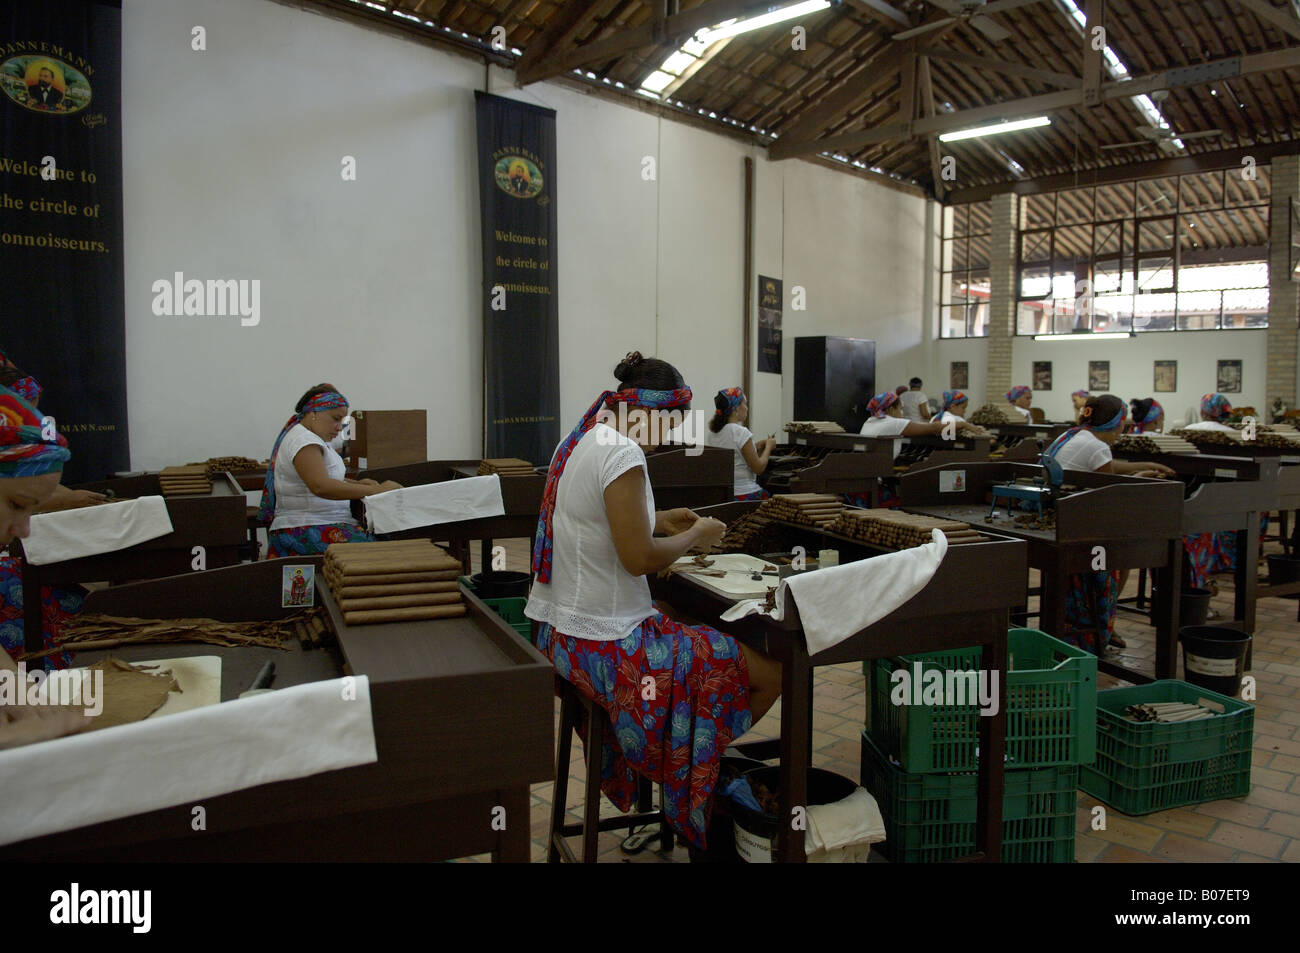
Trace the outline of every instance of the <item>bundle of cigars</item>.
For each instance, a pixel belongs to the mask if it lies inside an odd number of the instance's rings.
[[[764,502],[759,509],[766,515],[775,519],[826,527],[835,522],[845,507],[839,495],[826,494],[802,493],[800,494],[779,494]]]
[[[163,496],[210,494],[212,490],[212,480],[204,464],[166,467],[159,472],[158,478]]]
[[[203,467],[210,476],[227,471],[234,473],[244,473],[258,471],[264,472],[269,466],[269,460],[260,461],[242,456],[225,456],[221,457],[213,457],[201,463],[193,463],[188,466]]]
[[[1124,434],[1116,438],[1113,449],[1119,452],[1181,454],[1193,454],[1198,453],[1196,446],[1183,438],[1172,434],[1154,433]]]
[[[536,470],[530,462],[516,458],[495,458],[493,459],[483,459],[480,463],[477,475],[522,476],[536,476]]]
[[[825,433],[845,433],[844,429],[840,424],[829,421],[791,421],[785,425],[784,430],[788,433],[818,434]]]
[[[456,617],[466,614],[458,583],[462,570],[461,563],[427,539],[401,541],[333,544],[327,548],[322,573],[347,625],[360,625]]]
[[[949,544],[957,544],[982,541],[986,538],[967,523],[907,513],[889,509],[867,509],[845,508],[837,521],[828,528],[833,531],[863,542],[886,549],[906,549],[930,543],[932,530],[937,529],[944,533]]]
[[[749,551],[761,541],[773,523],[771,517],[763,513],[761,507],[742,516],[730,524],[724,534],[710,550],[711,553],[729,553]]]

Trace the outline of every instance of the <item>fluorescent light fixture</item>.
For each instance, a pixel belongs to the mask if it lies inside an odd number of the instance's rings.
[[[1090,341],[1115,340],[1125,340],[1135,336],[1134,332],[1106,332],[1104,333],[1040,334],[1033,337],[1036,342],[1065,341],[1085,340]]]
[[[970,129],[947,133],[940,135],[939,140],[945,142],[958,141],[992,135],[996,135],[1020,130],[1050,125],[1052,121],[1046,115],[1033,118],[989,125]]]
[[[799,3],[773,10],[759,16],[733,21],[712,29],[699,31],[694,35],[697,41],[707,46],[719,40],[760,29],[799,17],[823,11],[831,6],[829,0],[806,0]]]

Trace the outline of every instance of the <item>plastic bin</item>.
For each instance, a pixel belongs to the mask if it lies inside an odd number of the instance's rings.
[[[532,621],[525,616],[524,611],[528,598],[516,597],[483,600],[484,604],[491,608],[507,622],[522,638],[531,643],[533,642]],[[461,576],[459,581],[472,591],[476,591],[476,587],[471,576]]]
[[[1006,767],[1012,769],[1091,763],[1095,754],[1097,657],[1035,629],[1010,629],[1008,635]],[[977,705],[895,705],[891,700],[891,673],[900,668],[915,674],[914,662],[921,662],[923,671],[977,671],[981,666],[981,647],[874,660],[869,681],[868,727],[874,742],[910,774],[975,771],[980,712]]]
[[[1095,765],[1081,769],[1080,789],[1125,814],[1138,815],[1192,804],[1249,794],[1254,708],[1246,703],[1178,680],[1164,680],[1141,686],[1109,690],[1097,694],[1097,755]],[[1123,715],[1126,706],[1146,702],[1193,702],[1203,698],[1224,706],[1224,715],[1187,723],[1136,722]]]
[[[885,822],[887,839],[879,848],[892,862],[940,862],[975,851],[978,802],[976,774],[909,774],[891,762],[864,731],[862,738],[861,784],[875,797]],[[1078,768],[1074,765],[1005,772],[1001,860],[1010,863],[1069,863],[1074,861]]]

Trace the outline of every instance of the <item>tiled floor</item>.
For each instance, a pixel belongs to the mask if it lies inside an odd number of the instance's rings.
[[[1294,600],[1268,599],[1259,601],[1252,673],[1258,682],[1251,792],[1248,796],[1131,818],[1109,809],[1105,830],[1091,830],[1092,807],[1099,802],[1080,791],[1077,819],[1076,859],[1081,862],[1300,862],[1300,632]],[[815,669],[814,683],[813,764],[858,780],[860,765],[860,737],[865,717],[865,682],[859,662]],[[1124,659],[1150,661],[1154,655],[1153,629],[1140,617],[1120,611],[1116,630],[1127,642]],[[534,861],[544,861],[553,783],[533,785],[530,816]],[[632,858],[620,853],[621,834],[601,833],[599,858],[604,862],[689,862],[684,847],[665,855],[648,848]],[[567,799],[569,819],[581,820],[584,763],[581,744],[574,740]],[[778,737],[780,729],[780,702],[743,740]],[[1232,617],[1232,576],[1216,576],[1220,591],[1211,604],[1225,618]],[[505,541],[509,569],[527,569],[527,540]],[[602,816],[618,814],[612,804],[602,799]],[[1125,597],[1136,593],[1137,572],[1132,573]],[[1108,676],[1101,677],[1101,689],[1120,684]],[[488,860],[486,854],[466,860]]]

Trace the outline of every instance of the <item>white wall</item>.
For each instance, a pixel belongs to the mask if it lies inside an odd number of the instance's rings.
[[[481,451],[481,276],[472,91],[485,83],[481,63],[266,0],[124,0],[123,53],[127,366],[133,467],[147,469],[225,453],[264,457],[300,392],[323,379],[337,384],[357,408],[429,408],[431,454],[475,456]],[[515,89],[511,73],[493,69],[489,90],[557,109],[558,285],[561,347],[561,411],[567,425],[607,386],[616,360],[633,347],[674,361],[697,393],[695,407],[711,409],[714,391],[742,381],[743,157],[756,158],[755,273],[785,279],[785,335],[838,334],[877,339],[880,385],[903,380],[932,357],[922,347],[927,278],[935,283],[925,244],[926,201],[805,162],[769,163],[759,148],[554,84]],[[243,328],[235,318],[155,317],[151,285],[179,270],[189,277],[260,279],[261,324]],[[790,343],[783,378],[756,373],[754,431],[778,431],[793,405]],[[808,311],[792,311],[788,292],[796,284],[807,289]],[[190,50],[190,29],[197,23],[207,28],[207,51]],[[357,157],[357,182],[339,176],[345,154]],[[647,154],[659,160],[655,182],[640,175]]]
[[[1074,418],[1069,393],[1088,387],[1088,362],[1110,361],[1110,392],[1125,399],[1154,397],[1166,410],[1167,426],[1184,421],[1187,411],[1198,409],[1201,396],[1216,389],[1217,360],[1242,360],[1243,393],[1227,395],[1233,406],[1253,406],[1262,414],[1268,412],[1265,398],[1266,330],[1238,330],[1218,332],[1147,332],[1126,340],[1091,342],[1038,342],[1019,336],[1013,343],[1013,382],[1032,385],[1032,363],[1049,360],[1053,366],[1053,390],[1034,392],[1034,405],[1043,409],[1048,420],[1066,420]],[[950,361],[969,360],[972,393],[983,394],[986,347],[985,339],[943,340],[936,349],[941,358],[937,369],[946,385]],[[1170,393],[1153,392],[1153,362],[1175,359],[1178,363],[1177,391]]]

